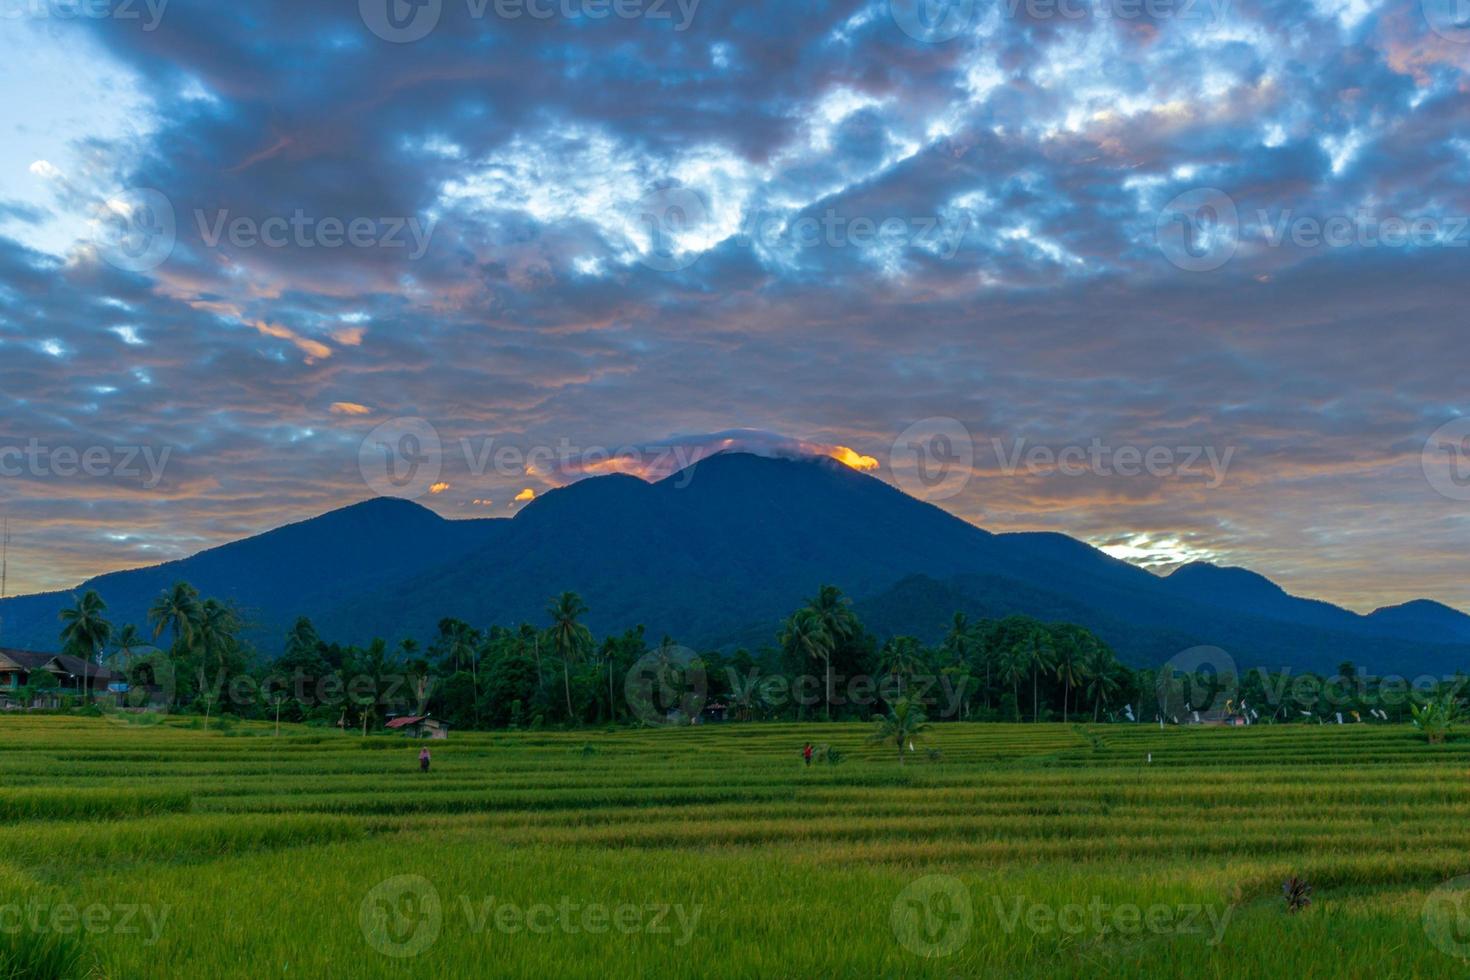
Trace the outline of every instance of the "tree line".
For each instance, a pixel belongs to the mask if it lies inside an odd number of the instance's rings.
[[[174,709],[252,717],[372,727],[392,713],[419,710],[461,727],[494,728],[623,724],[637,719],[623,696],[623,678],[641,663],[676,645],[670,636],[653,643],[642,625],[598,639],[585,624],[587,605],[571,591],[550,599],[543,623],[479,628],[456,618],[443,619],[425,646],[413,639],[356,646],[323,639],[307,617],[294,623],[277,658],[262,657],[242,638],[248,622],[236,608],[180,582],[156,598],[142,627],[130,623],[114,629],[101,596],[89,591],[62,612],[62,651],[111,668],[136,690],[162,692]],[[1137,694],[1137,678],[1094,633],[1078,625],[1045,623],[1024,616],[972,620],[958,612],[936,646],[907,635],[881,639],[864,626],[839,588],[825,586],[786,619],[769,643],[752,650],[700,651],[690,663],[703,675],[703,702],[731,720],[868,719],[905,695],[935,705],[944,691],[942,720],[1041,720],[1110,717]],[[869,682],[867,698],[849,696],[854,678]],[[818,691],[811,698],[790,694],[814,677]]]

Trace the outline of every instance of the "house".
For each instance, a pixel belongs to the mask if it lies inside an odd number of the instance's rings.
[[[92,696],[106,692],[115,678],[112,672],[79,658],[65,654],[49,654],[0,648],[0,696],[13,701],[18,690],[31,684],[38,673],[47,672],[55,679],[57,691],[63,694],[77,694],[83,690],[83,683]]]
[[[397,731],[414,738],[447,739],[448,725],[442,721],[424,716],[405,716],[392,719],[385,726],[390,730]]]

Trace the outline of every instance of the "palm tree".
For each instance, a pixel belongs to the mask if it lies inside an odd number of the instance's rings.
[[[130,659],[134,649],[143,645],[145,640],[135,625],[126,623],[120,630],[115,640],[119,652],[122,656],[124,664]]]
[[[988,621],[983,621],[973,628],[973,643],[974,657],[984,669],[984,705],[988,709],[991,684],[992,669],[998,667],[1000,646],[997,639],[999,634],[995,624]]]
[[[1121,681],[1118,675],[1118,664],[1112,651],[1105,645],[1099,642],[1093,644],[1087,654],[1086,666],[1087,682],[1086,693],[1094,700],[1094,721],[1098,720],[1101,708],[1105,704],[1121,689]]]
[[[607,668],[607,672],[609,699],[609,722],[616,723],[616,703],[614,691],[614,666],[617,657],[618,645],[614,639],[608,637],[603,644],[601,655]]]
[[[904,747],[915,741],[921,741],[929,727],[923,707],[911,699],[900,698],[893,703],[889,714],[876,719],[873,733],[868,738],[869,743],[892,744],[896,747],[900,764],[905,764]]]
[[[570,664],[592,645],[592,635],[586,626],[578,622],[579,617],[587,613],[588,608],[579,595],[573,592],[565,592],[549,602],[548,613],[552,620],[548,638],[562,661],[568,721],[573,720],[573,709],[570,694]]]
[[[172,631],[176,655],[193,647],[201,610],[198,591],[186,582],[178,582],[168,591],[160,595],[146,614],[152,628],[155,641],[166,631]]]
[[[80,690],[84,704],[88,698],[88,689],[94,676],[94,662],[110,640],[112,633],[112,626],[105,617],[107,606],[97,592],[89,590],[70,608],[62,610],[59,617],[64,625],[60,635],[64,651],[84,661],[84,666],[80,682]]]
[[[944,641],[944,648],[954,663],[964,662],[968,659],[974,643],[974,638],[966,614],[962,612],[956,612]]]
[[[826,665],[827,688],[826,707],[826,720],[831,721],[831,657],[834,641],[819,613],[810,606],[797,610],[786,622],[781,638],[782,647],[800,659],[810,658],[824,661]]]
[[[1033,684],[1033,723],[1039,722],[1039,676],[1053,666],[1055,653],[1050,634],[1043,625],[1038,624],[1027,632],[1021,646],[1025,662],[1031,672]]]
[[[446,659],[452,662],[456,672],[461,672],[466,659],[471,668],[473,696],[471,709],[478,726],[478,712],[480,697],[480,689],[478,684],[479,634],[469,624],[457,619],[447,618],[440,621],[438,628],[447,645]]]
[[[821,585],[816,596],[809,600],[807,608],[818,618],[830,640],[828,653],[824,659],[826,663],[826,684],[827,715],[830,722],[830,710],[833,694],[832,656],[840,645],[853,639],[858,630],[858,623],[850,608],[850,602],[835,585]]]
[[[208,729],[213,696],[208,693],[208,680],[204,676],[211,654],[215,657],[221,676],[225,668],[225,658],[227,650],[235,643],[235,635],[240,625],[238,617],[231,608],[211,598],[206,600],[200,608],[194,628],[194,634],[201,653],[201,694],[205,695],[206,713],[204,728]]]
[[[1070,691],[1087,677],[1089,651],[1096,643],[1091,633],[1079,627],[1063,626],[1054,631],[1056,657],[1054,666],[1057,678],[1064,686],[1063,715],[1064,724],[1068,721]]]
[[[819,588],[818,594],[808,601],[808,608],[817,615],[835,643],[851,640],[857,631],[858,624],[850,609],[850,600],[843,596],[839,588],[831,585],[824,585]]]
[[[902,697],[903,687],[903,678],[917,673],[924,665],[924,656],[917,639],[909,636],[897,636],[886,642],[882,657],[883,669],[898,680],[898,694]]]
[[[1028,661],[1025,647],[1019,642],[1013,646],[1000,648],[997,655],[999,680],[1011,686],[1013,701],[1019,704],[1018,684],[1028,670]],[[1017,718],[1019,719],[1019,709],[1017,709]]]

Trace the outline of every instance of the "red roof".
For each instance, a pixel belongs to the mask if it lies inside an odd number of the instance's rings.
[[[387,722],[386,727],[390,729],[396,729],[419,723],[425,720],[425,716],[417,716],[413,717],[404,717],[396,718]]]

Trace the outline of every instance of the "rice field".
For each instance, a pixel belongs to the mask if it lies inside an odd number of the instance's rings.
[[[900,767],[893,750],[868,745],[859,725],[738,725],[622,732],[460,734],[432,743],[245,724],[207,733],[176,719],[148,726],[103,719],[0,716],[0,976],[215,977],[1076,977],[1461,977],[1470,973],[1470,918],[1459,918],[1459,876],[1470,874],[1470,740],[1431,747],[1396,725],[1161,730],[1147,726],[943,725]],[[1312,885],[1310,906],[1289,915],[1281,883],[1295,875]],[[807,740],[839,750],[841,764],[804,766],[799,751]],[[434,751],[432,772],[419,773],[415,756],[424,743]]]

